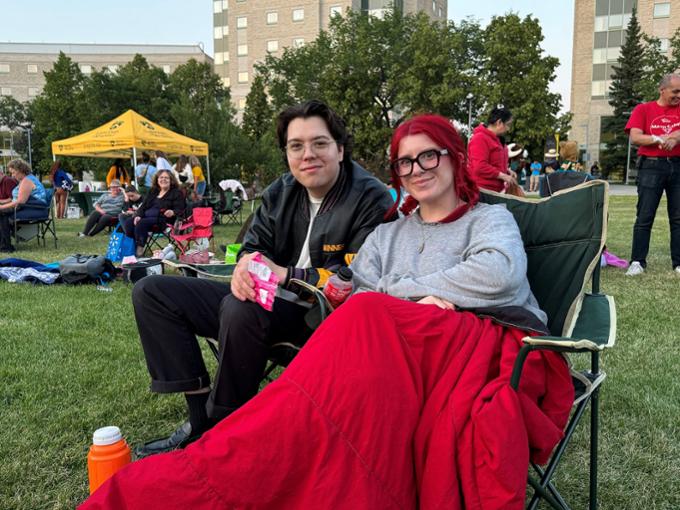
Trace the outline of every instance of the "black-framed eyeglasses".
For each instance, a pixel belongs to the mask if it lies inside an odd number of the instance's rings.
[[[408,176],[412,173],[415,162],[425,171],[434,169],[438,167],[440,162],[441,157],[449,154],[447,149],[429,149],[420,153],[414,158],[403,157],[396,160],[391,163],[391,166],[397,176],[402,177]]]

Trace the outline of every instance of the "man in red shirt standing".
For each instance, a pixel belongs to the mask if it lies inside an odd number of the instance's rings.
[[[670,245],[672,264],[675,272],[680,274],[680,74],[668,74],[662,79],[659,85],[660,94],[658,100],[640,104],[634,109],[625,129],[629,134],[632,143],[638,146],[638,167],[637,185],[638,191],[637,214],[633,232],[631,264],[626,274],[630,276],[637,276],[645,271],[651,231],[659,202],[665,190],[667,199],[667,208],[670,226]]]
[[[499,137],[508,132],[513,119],[510,110],[500,105],[490,112],[486,125],[482,123],[474,129],[473,134],[468,146],[468,157],[472,176],[479,187],[498,192],[502,192],[509,183],[516,183],[516,174],[508,169],[508,152]]]

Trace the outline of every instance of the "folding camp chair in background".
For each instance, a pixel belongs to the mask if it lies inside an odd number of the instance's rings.
[[[215,210],[216,221],[222,225],[222,217],[226,215],[226,224],[231,224],[238,225],[243,223],[242,210],[242,203],[239,197],[236,196],[232,190],[222,190],[222,188],[218,186],[219,198],[218,202],[214,200],[210,203]]]
[[[195,207],[188,218],[180,223],[174,226],[170,235],[175,245],[183,256],[190,249],[191,243],[201,239],[208,239],[209,242],[213,243],[213,232],[212,228],[213,220],[213,209],[210,207]]]
[[[46,188],[46,197],[47,205],[30,205],[26,204],[14,209],[14,214],[11,219],[13,225],[15,240],[18,248],[20,241],[27,241],[36,237],[39,245],[46,246],[46,237],[47,233],[51,234],[54,240],[55,250],[57,246],[56,224],[54,218],[54,188]]]
[[[569,508],[552,479],[578,424],[589,404],[591,408],[590,432],[589,495],[590,509],[597,508],[597,488],[599,408],[599,392],[606,375],[600,368],[600,352],[615,343],[616,319],[614,302],[611,297],[600,293],[600,256],[606,239],[608,196],[608,184],[603,181],[592,181],[556,193],[551,197],[536,201],[488,192],[482,193],[482,202],[504,204],[516,219],[523,239],[528,261],[527,275],[533,292],[541,307],[548,315],[549,336],[526,337],[513,371],[511,386],[518,388],[524,361],[532,351],[544,349],[565,353],[580,353],[589,355],[589,368],[582,371],[571,369],[576,395],[571,417],[564,435],[545,468],[531,464],[538,478],[530,475],[529,482],[534,492],[527,508],[534,509],[542,499],[556,509],[565,510]],[[592,291],[585,292],[589,283]]]

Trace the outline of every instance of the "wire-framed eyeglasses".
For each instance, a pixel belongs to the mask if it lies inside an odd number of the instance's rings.
[[[414,158],[403,157],[396,160],[391,163],[391,166],[398,177],[405,177],[409,175],[413,172],[414,164],[416,163],[425,171],[434,169],[438,167],[440,162],[441,157],[449,154],[447,149],[428,149],[420,153]]]
[[[319,138],[311,141],[309,144],[310,149],[316,156],[324,155],[327,153],[332,145],[338,143],[334,140],[325,138]],[[293,159],[301,159],[304,155],[306,144],[303,142],[298,140],[294,140],[288,142],[285,146],[285,151],[287,155]]]

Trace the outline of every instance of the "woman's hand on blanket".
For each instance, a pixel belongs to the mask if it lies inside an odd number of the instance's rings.
[[[443,299],[433,296],[427,296],[416,302],[422,304],[430,304],[435,305],[440,308],[446,310],[455,310],[455,305]]]

